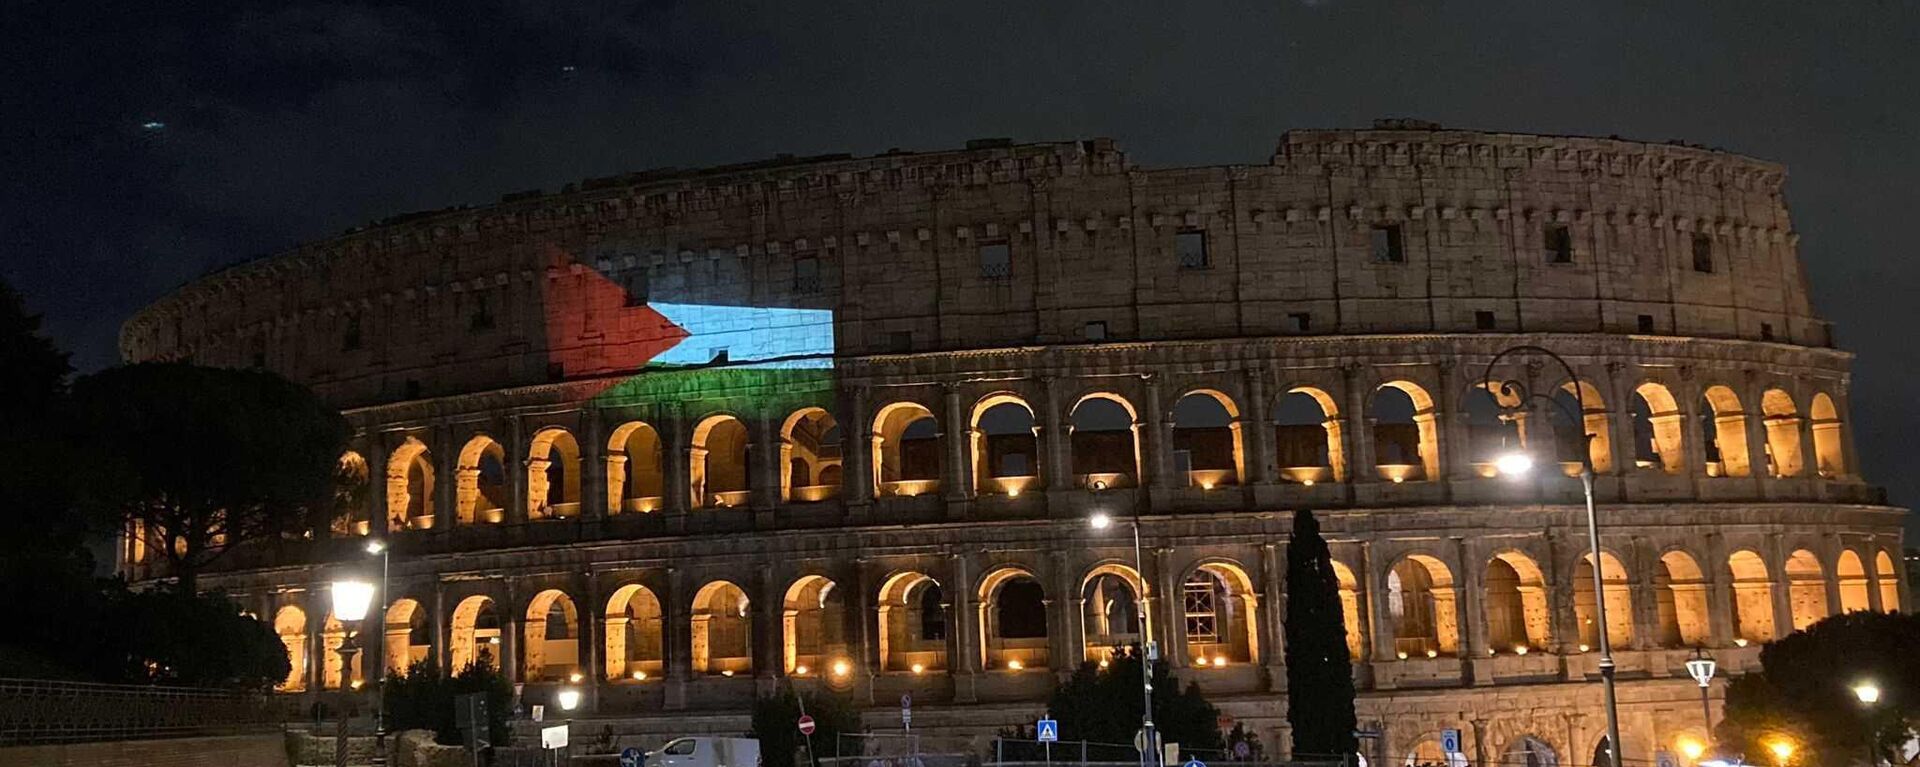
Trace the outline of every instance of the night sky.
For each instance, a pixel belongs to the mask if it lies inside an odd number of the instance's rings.
[[[952,148],[978,136],[1038,140],[1114,136],[1139,164],[1263,163],[1286,128],[1367,126],[1377,116],[1419,117],[1453,127],[1685,140],[1787,163],[1789,197],[1818,311],[1836,322],[1841,346],[1857,353],[1853,414],[1868,480],[1888,486],[1896,504],[1920,500],[1915,340],[1920,328],[1920,263],[1911,244],[1920,191],[1920,2],[1816,2],[1610,3],[1269,0],[1251,3],[890,2],[857,3],[727,0],[674,4],[521,0],[424,4],[11,1],[0,17],[0,269],[84,371],[113,363],[117,325],[145,302],[210,269],[400,212],[495,200],[500,194],[650,167],[713,165],[790,154]]]

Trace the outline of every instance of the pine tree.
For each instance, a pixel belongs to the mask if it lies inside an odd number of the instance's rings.
[[[1288,715],[1295,759],[1337,756],[1356,753],[1354,690],[1346,638],[1344,615],[1330,553],[1312,511],[1302,510],[1296,513],[1289,543],[1286,577],[1285,656],[1288,686]]]

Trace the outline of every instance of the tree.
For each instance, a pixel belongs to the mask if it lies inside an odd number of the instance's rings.
[[[1343,611],[1331,554],[1312,511],[1296,511],[1289,544],[1285,586],[1287,599],[1284,627],[1288,691],[1288,714],[1295,759],[1305,755],[1333,757],[1356,753],[1354,693]]]
[[[806,755],[807,738],[797,731],[803,705],[790,685],[776,696],[757,698],[752,709],[752,736],[760,741],[762,764],[772,767],[789,767]],[[813,692],[805,696],[804,712],[815,720],[816,729],[811,738],[812,750],[811,761],[836,754],[840,734],[851,734],[860,732],[860,718],[856,707],[844,696],[830,692]]]
[[[143,528],[184,589],[193,590],[199,572],[230,551],[250,542],[307,532],[314,520],[331,512],[336,473],[347,431],[344,419],[302,387],[267,371],[218,369],[179,363],[143,363],[108,370],[78,380],[73,393],[86,456],[82,469],[87,506],[115,529]]]
[[[1774,739],[1787,738],[1799,745],[1793,760],[1798,765],[1841,765],[1856,760],[1871,742],[1883,758],[1908,739],[1920,717],[1920,656],[1912,651],[1920,645],[1920,615],[1858,611],[1830,617],[1761,648],[1761,670],[1734,679],[1728,687],[1726,713],[1716,732],[1719,742],[1757,762],[1772,761],[1767,748]],[[1870,681],[1881,689],[1881,698],[1872,708],[1860,703],[1852,690],[1856,684]]]
[[[487,697],[489,740],[495,746],[509,743],[510,730],[508,722],[512,700],[512,688],[504,676],[490,665],[472,663],[449,679],[429,660],[421,660],[410,665],[405,674],[387,674],[382,691],[384,712],[392,730],[423,729],[434,731],[437,742],[446,745],[457,745],[463,743],[463,734],[456,716],[456,701],[460,696],[484,692]]]
[[[265,690],[287,678],[290,668],[285,646],[269,625],[241,611],[240,606],[221,592],[193,593],[165,586],[133,592],[115,581],[104,624],[116,639],[115,652],[121,682]]]
[[[1082,663],[1069,678],[1057,686],[1049,702],[1049,714],[1059,722],[1061,739],[1116,744],[1130,744],[1141,726],[1142,712],[1141,670],[1137,646],[1114,653],[1105,669],[1094,662]],[[1154,722],[1163,742],[1179,743],[1185,751],[1213,755],[1223,753],[1225,744],[1218,729],[1220,711],[1207,701],[1196,685],[1181,686],[1165,664],[1154,665],[1152,702]],[[1102,757],[1125,758],[1104,753]]]

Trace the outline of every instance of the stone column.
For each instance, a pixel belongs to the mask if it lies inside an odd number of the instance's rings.
[[[434,526],[439,530],[460,524],[456,507],[457,489],[460,480],[458,468],[460,445],[454,444],[451,427],[439,423],[430,431],[430,446],[431,464],[435,473],[434,491],[432,501],[435,518]]]
[[[774,691],[775,676],[784,674],[783,658],[787,637],[783,631],[784,591],[779,578],[763,567],[754,578],[755,593],[750,604],[752,615],[751,637],[753,670],[759,694],[768,695]]]
[[[1241,477],[1242,484],[1267,484],[1273,482],[1275,463],[1273,448],[1274,427],[1271,403],[1267,399],[1264,369],[1256,365],[1245,370],[1246,401],[1242,406],[1242,418],[1244,425],[1240,433],[1244,454],[1245,476]]]
[[[855,385],[847,393],[847,411],[849,422],[841,427],[842,434],[850,436],[850,440],[843,438],[842,498],[850,506],[866,506],[875,495],[874,474],[872,467],[873,425],[870,421],[868,387]]]
[[[976,701],[975,678],[980,669],[981,655],[979,631],[973,609],[969,563],[964,553],[949,554],[950,575],[945,593],[950,605],[951,649],[948,665],[954,686],[955,702],[968,703]]]
[[[691,600],[693,596],[688,587],[686,572],[680,568],[667,568],[665,593],[661,595],[663,606],[663,653],[667,672],[664,687],[664,707],[669,710],[680,710],[686,707],[686,688],[692,676]]]
[[[1608,443],[1613,463],[1613,474],[1628,475],[1635,471],[1637,447],[1631,419],[1631,404],[1635,395],[1626,364],[1611,362],[1606,365],[1611,398],[1607,404]]]
[[[370,536],[384,538],[388,535],[387,522],[387,502],[391,481],[391,451],[386,443],[390,435],[376,434],[369,442],[369,454],[367,458],[369,465],[369,507],[366,512]]]
[[[748,462],[750,507],[757,512],[769,512],[784,500],[781,496],[783,467],[779,458],[788,450],[783,435],[779,434],[769,415],[761,414],[748,419],[749,439]]]
[[[1158,375],[1144,375],[1146,397],[1144,418],[1147,428],[1145,443],[1142,448],[1147,458],[1148,486],[1169,489],[1185,486],[1184,478],[1174,477],[1172,462],[1172,445],[1170,424],[1173,414],[1162,407],[1162,385]]]
[[[1434,393],[1434,410],[1441,432],[1437,441],[1441,455],[1441,477],[1450,482],[1469,480],[1475,478],[1470,463],[1469,439],[1466,420],[1466,411],[1456,405],[1463,390],[1456,366],[1449,361],[1439,365],[1439,391]]]
[[[1287,565],[1287,550],[1274,542],[1266,542],[1261,545],[1263,575],[1261,585],[1266,609],[1259,619],[1260,646],[1263,657],[1258,660],[1266,667],[1270,681],[1268,691],[1277,692],[1286,690],[1284,630],[1287,597],[1284,582]]]
[[[1170,546],[1156,546],[1151,549],[1153,568],[1152,582],[1159,598],[1154,603],[1155,637],[1160,646],[1162,662],[1172,671],[1188,667],[1184,617],[1179,602],[1183,594],[1178,574],[1171,561],[1173,550]]]
[[[1344,418],[1350,427],[1342,430],[1346,445],[1345,453],[1348,461],[1348,476],[1353,484],[1365,484],[1377,481],[1374,435],[1374,419],[1371,413],[1369,399],[1361,384],[1361,366],[1352,364],[1343,369],[1347,406]]]
[[[1745,429],[1749,473],[1753,480],[1753,492],[1755,497],[1761,497],[1764,493],[1763,481],[1770,478],[1766,424],[1763,418],[1761,387],[1757,385],[1757,372],[1749,370],[1747,374],[1748,385],[1743,388],[1741,404]]]
[[[1073,612],[1075,608],[1077,592],[1069,564],[1067,551],[1057,549],[1049,552],[1048,562],[1052,572],[1052,587],[1047,590],[1047,605],[1049,644],[1049,667],[1057,677],[1064,679],[1078,666],[1080,657],[1084,655],[1084,641],[1078,634]]]
[[[599,409],[589,407],[582,412],[581,437],[579,447],[579,456],[581,477],[579,502],[582,518],[588,520],[604,519],[610,511],[609,502],[605,437],[602,422],[602,414]]]
[[[597,710],[603,685],[605,681],[605,642],[600,638],[604,635],[605,605],[602,601],[592,572],[588,570],[580,574],[578,591],[582,596],[582,602],[578,607],[579,619],[578,641],[580,645],[575,657],[581,659],[580,666],[588,699],[585,703],[589,711]]]
[[[1697,495],[1700,479],[1705,476],[1706,456],[1704,431],[1701,426],[1700,402],[1702,394],[1691,367],[1682,367],[1678,398],[1678,410],[1682,414],[1686,457],[1685,472],[1690,476]]]
[[[1779,533],[1768,533],[1762,555],[1767,567],[1774,612],[1774,639],[1783,638],[1794,631],[1791,606],[1791,582],[1787,577],[1785,568],[1786,552]]]
[[[529,519],[528,496],[528,474],[526,462],[530,456],[524,427],[520,418],[511,416],[508,421],[507,442],[503,447],[506,455],[506,490],[509,499],[505,509],[506,521],[510,524],[524,523]],[[521,467],[521,471],[512,471],[515,466]]]
[[[1659,623],[1656,590],[1652,581],[1653,567],[1657,566],[1658,558],[1649,556],[1656,550],[1644,537],[1636,535],[1631,538],[1630,547],[1621,552],[1629,558],[1621,564],[1628,569],[1629,590],[1631,595],[1632,635],[1631,649],[1640,650],[1652,649],[1660,645],[1656,638],[1659,631]]]
[[[1459,655],[1464,662],[1461,666],[1466,669],[1471,661],[1485,658],[1491,644],[1485,606],[1482,598],[1485,588],[1485,566],[1475,567],[1469,563],[1480,561],[1477,553],[1470,553],[1470,547],[1464,538],[1453,538],[1459,576],[1455,580],[1464,585],[1459,602],[1462,640]],[[1482,680],[1475,678],[1474,683],[1490,683],[1492,679]]]
[[[436,579],[433,590],[433,607],[431,617],[434,640],[431,650],[433,663],[441,672],[443,676],[450,676],[450,654],[447,649],[451,639],[447,619],[444,584]]]
[[[878,634],[886,628],[877,622],[878,616],[876,586],[870,573],[869,560],[859,556],[844,570],[843,577],[855,590],[854,598],[843,602],[850,608],[843,613],[844,620],[852,625],[843,625],[843,633],[849,643],[856,643],[856,652],[861,662],[860,669],[869,678],[884,672],[879,651]]]
[[[1714,647],[1730,646],[1738,631],[1733,621],[1732,605],[1737,596],[1732,587],[1726,561],[1727,554],[1722,536],[1718,533],[1706,533],[1703,554],[1708,560],[1700,563],[1708,592],[1707,607],[1709,614],[1709,644]]]
[[[326,619],[331,613],[323,584],[315,590],[307,592],[303,605],[307,618],[307,635],[305,659],[308,692],[324,690],[324,670],[327,664],[325,656],[329,651],[325,641],[325,629]]]
[[[659,422],[662,427],[660,437],[666,442],[663,490],[667,530],[676,532],[684,530],[689,510],[697,506],[697,500],[691,497],[690,466],[691,454],[691,429],[677,407],[669,407]]]
[[[1071,453],[1071,430],[1064,425],[1061,400],[1063,383],[1056,378],[1050,376],[1043,378],[1045,391],[1043,423],[1038,436],[1046,455],[1043,481],[1049,490],[1068,490],[1074,488],[1075,480],[1072,472]]]
[[[942,385],[945,415],[940,421],[942,443],[946,453],[946,471],[943,480],[946,499],[951,502],[965,501],[973,495],[973,470],[968,461],[968,451],[972,444],[971,429],[962,406],[959,385],[949,383]]]

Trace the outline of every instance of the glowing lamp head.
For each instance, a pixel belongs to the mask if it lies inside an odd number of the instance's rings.
[[[387,549],[387,545],[382,539],[371,539],[365,543],[364,549],[368,554],[377,555],[382,553]]]
[[[1705,752],[1705,744],[1699,740],[1691,737],[1683,737],[1678,741],[1677,745],[1682,754],[1689,760],[1698,760],[1701,755]]]
[[[580,672],[576,671],[569,674],[569,681],[572,683],[577,684],[583,681],[584,677]]]
[[[831,668],[832,674],[836,677],[845,677],[850,673],[851,667],[847,660],[842,659],[834,661]]]
[[[1780,738],[1770,741],[1766,746],[1774,756],[1783,763],[1790,759],[1793,754],[1796,750],[1795,744],[1791,741],[1784,738]]]
[[[1881,696],[1881,689],[1871,681],[1858,683],[1851,689],[1860,702],[1871,705],[1877,703]]]
[[[371,606],[375,588],[371,582],[355,580],[342,580],[331,583],[330,590],[334,614],[337,619],[350,622],[364,620]]]
[[[1526,475],[1533,469],[1534,463],[1531,457],[1524,453],[1514,452],[1501,455],[1495,460],[1495,470],[1502,475],[1517,477]]]
[[[559,691],[556,696],[556,702],[563,711],[571,712],[579,706],[583,695],[580,690],[573,688],[566,688]]]
[[[1105,529],[1111,526],[1112,522],[1112,518],[1107,512],[1095,512],[1088,520],[1090,526],[1094,529]]]

